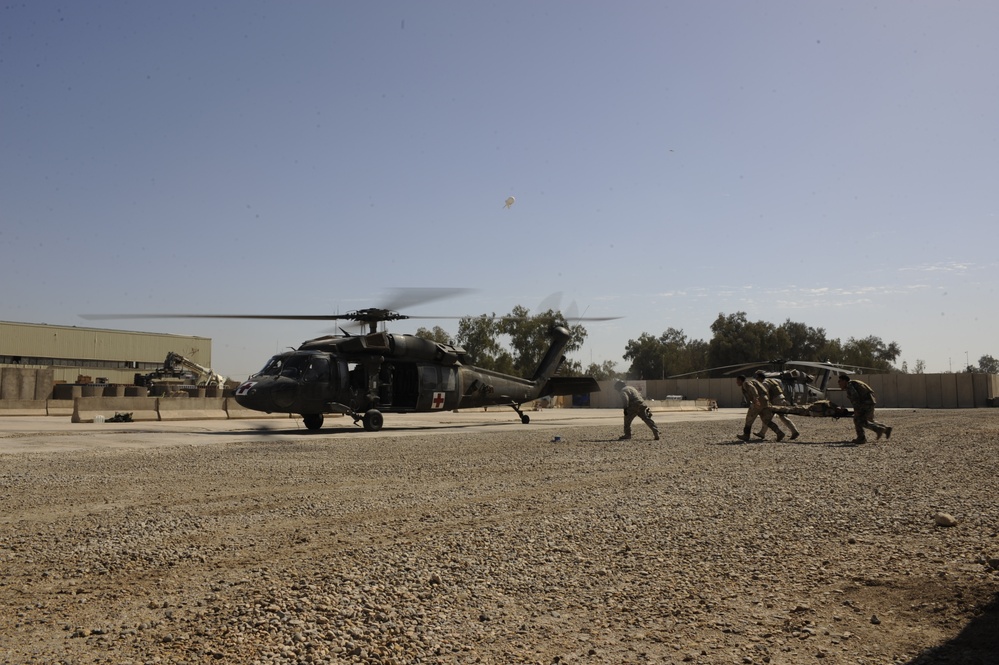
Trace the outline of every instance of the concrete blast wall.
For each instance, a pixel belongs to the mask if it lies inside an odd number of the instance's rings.
[[[976,373],[944,374],[893,374],[857,375],[857,378],[869,384],[875,392],[879,406],[886,408],[969,408],[999,406],[999,375]],[[736,408],[742,405],[742,394],[734,378],[713,379],[671,379],[627,382],[639,388],[647,399],[665,400],[671,396],[687,400],[702,399],[714,399],[720,408]],[[620,408],[620,397],[613,387],[613,381],[601,381],[601,392],[590,396],[591,407]],[[849,406],[845,396],[833,380],[826,398],[843,406]]]
[[[73,401],[72,422],[94,422],[99,415],[106,419],[121,413],[132,413],[132,421],[162,421],[251,418],[274,418],[293,417],[286,414],[269,414],[244,409],[238,406],[233,398],[222,398],[196,397],[190,398],[168,397],[75,397]]]
[[[0,371],[0,400],[44,400],[50,397],[53,387],[53,371],[49,368],[15,367],[2,367]]]

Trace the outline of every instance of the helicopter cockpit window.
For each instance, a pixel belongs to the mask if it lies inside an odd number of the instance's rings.
[[[273,356],[257,374],[258,376],[276,376],[280,374],[284,363],[284,356]]]
[[[307,355],[294,355],[287,358],[281,371],[281,376],[292,378],[300,378],[308,370],[312,357]]]
[[[330,376],[330,364],[328,358],[321,356],[314,356],[311,361],[303,376],[303,381],[307,382],[324,381],[328,381]]]

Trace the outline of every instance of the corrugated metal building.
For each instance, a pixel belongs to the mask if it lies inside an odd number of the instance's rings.
[[[203,337],[38,324],[7,322],[0,321],[0,368],[52,368],[54,382],[76,383],[79,377],[90,377],[91,381],[131,385],[136,373],[147,373],[162,366],[168,352],[178,353],[205,367],[211,367],[211,339]]]

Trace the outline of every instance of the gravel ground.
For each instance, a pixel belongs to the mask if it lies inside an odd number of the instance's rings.
[[[878,418],[896,427],[891,441],[852,446],[849,420],[799,419],[803,440],[744,444],[734,439],[742,420],[665,423],[663,441],[654,443],[639,422],[635,440],[618,443],[619,424],[560,430],[561,442],[542,442],[530,427],[479,434],[442,429],[401,439],[308,437],[284,441],[0,455],[0,663],[843,663],[999,663],[999,410],[881,411]],[[956,526],[938,526],[935,514],[953,515]]]

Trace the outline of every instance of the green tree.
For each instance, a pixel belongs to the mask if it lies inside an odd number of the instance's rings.
[[[587,376],[591,376],[598,381],[618,378],[619,374],[616,372],[614,362],[608,360],[600,364],[592,363],[586,368],[584,374]]]
[[[453,341],[449,334],[439,326],[434,326],[433,330],[429,330],[425,327],[421,327],[416,330],[415,336],[442,344],[453,344]]]
[[[789,345],[780,353],[780,357],[787,360],[810,361],[816,361],[820,362],[826,359],[821,354],[829,344],[824,329],[810,327],[803,323],[793,322],[789,318],[777,329],[785,335]]]
[[[768,360],[782,357],[785,351],[790,348],[791,341],[786,331],[764,321],[748,322],[745,311],[727,316],[721,313],[711,326],[713,337],[708,343],[708,356],[709,364],[714,367],[721,367]]]
[[[978,362],[978,367],[980,372],[992,374],[999,374],[999,360],[998,360],[990,355],[983,355]]]
[[[466,361],[470,364],[486,369],[508,373],[512,371],[513,365],[513,357],[498,343],[498,324],[494,315],[484,314],[476,317],[464,317],[460,319],[458,332],[455,338],[456,344],[464,348]]]
[[[632,362],[627,373],[630,377],[649,379],[659,379],[700,370],[706,367],[707,357],[707,344],[700,340],[688,340],[682,330],[669,328],[657,338],[648,333],[644,333],[636,340],[629,340],[623,358]]]
[[[570,331],[571,338],[565,350],[566,354],[578,350],[587,336],[585,328],[578,324],[570,326],[561,313],[550,309],[532,317],[527,309],[518,305],[507,316],[499,318],[495,330],[510,337],[510,346],[513,352],[513,373],[525,377],[531,376],[550,345],[550,330],[554,325],[564,326]],[[572,370],[572,364],[568,363],[559,372],[564,374]],[[579,371],[578,363],[575,371]]]
[[[648,333],[642,333],[637,340],[628,340],[623,358],[627,361],[631,361],[627,374],[632,377],[639,378],[665,378],[665,349],[660,339]]]
[[[848,365],[871,368],[881,371],[888,372],[894,369],[893,364],[901,352],[899,345],[894,342],[886,344],[880,337],[869,336],[861,339],[849,338],[842,350],[842,356],[838,358],[838,362]]]

